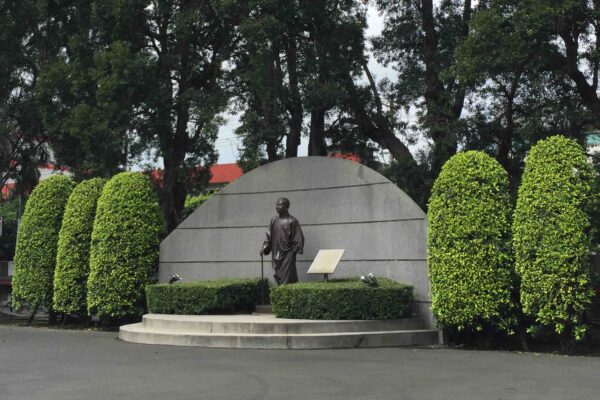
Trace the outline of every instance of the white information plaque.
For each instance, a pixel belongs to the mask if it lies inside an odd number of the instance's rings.
[[[307,272],[307,273],[312,274],[332,274],[335,270],[345,251],[345,249],[325,249],[319,251]]]

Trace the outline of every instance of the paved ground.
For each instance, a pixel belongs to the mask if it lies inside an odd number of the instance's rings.
[[[420,399],[545,399],[597,399],[600,395],[600,358],[436,349],[396,349],[318,350],[291,351],[212,349],[139,345],[118,341],[115,333],[51,330],[47,329],[0,326],[0,400],[139,399],[287,399],[392,399],[397,400]]]

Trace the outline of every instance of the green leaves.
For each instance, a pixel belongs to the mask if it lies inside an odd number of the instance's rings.
[[[15,257],[15,270],[12,283],[15,308],[26,306],[34,312],[41,307],[52,309],[53,287],[53,281],[56,262],[57,246],[63,215],[68,199],[75,184],[70,178],[62,175],[55,175],[40,183],[33,191],[26,207],[18,233]]]
[[[87,303],[89,313],[104,317],[118,318],[143,314],[144,307],[144,287],[154,279],[157,265],[160,235],[164,232],[164,221],[154,192],[148,178],[138,173],[126,172],[114,176],[105,186],[99,199],[92,237],[90,255],[90,273],[87,285],[88,294]]]
[[[455,155],[444,165],[438,178],[435,182],[429,204],[428,218],[429,222],[429,272],[432,296],[432,309],[439,323],[459,330],[468,329],[481,330],[487,324],[509,332],[514,322],[511,317],[512,308],[511,295],[510,218],[511,210],[508,187],[508,177],[506,171],[492,158],[482,152],[469,151]]]
[[[146,286],[146,294],[148,305],[148,309],[150,313],[192,315],[224,312],[251,311],[255,308],[261,289],[260,279],[222,279],[222,280],[188,282],[173,284],[159,284]]]
[[[4,259],[13,259],[15,249],[17,232],[18,218],[20,202],[20,198],[14,198],[0,202],[0,216],[3,220],[2,225],[2,236],[0,242],[0,256]]]
[[[34,67],[40,71],[35,92],[36,108],[40,115],[44,133],[48,137],[56,162],[69,167],[76,178],[94,176],[109,176],[119,171],[126,162],[128,155],[133,156],[130,143],[135,121],[130,97],[120,91],[117,99],[116,90],[103,79],[104,54],[109,53],[114,59],[113,63],[124,60],[133,64],[137,58],[129,52],[128,57],[112,49],[118,45],[103,41],[99,35],[98,22],[92,11],[97,1],[86,1],[73,6],[72,2],[53,8],[47,20],[57,20],[55,43],[56,49],[35,49],[45,54],[46,59]],[[141,73],[135,81],[132,71],[129,76],[129,85],[135,88]],[[45,23],[34,16],[35,26]],[[111,102],[107,101],[107,93],[114,95]]]
[[[308,129],[312,144],[319,135],[323,141],[326,134],[335,150],[350,151],[345,144],[364,149],[365,135],[361,136],[361,140],[350,140],[358,135],[358,128],[343,129],[338,121],[343,119],[347,121],[352,118],[335,118],[336,114],[343,114],[349,97],[356,98],[354,80],[362,75],[361,63],[365,56],[366,3],[355,0],[336,2],[317,0],[306,2],[292,2],[280,0],[257,0],[249,4],[250,12],[241,20],[240,29],[243,40],[236,58],[236,75],[240,83],[237,92],[239,103],[244,112],[240,119],[241,125],[235,132],[244,141],[239,161],[246,171],[267,161],[273,161],[284,156],[296,156],[305,116],[312,115]]]
[[[521,279],[521,302],[525,313],[534,317],[536,326],[529,329],[537,332],[542,325],[552,327],[556,333],[571,335],[578,340],[582,339],[586,330],[582,316],[593,295],[589,262],[591,224],[588,215],[597,195],[593,190],[593,171],[582,148],[574,141],[561,136],[554,136],[535,145],[527,156],[522,183],[519,190],[513,228],[516,270]]]
[[[185,201],[184,208],[182,214],[182,219],[186,218],[195,211],[195,209],[202,205],[205,201],[209,199],[214,193],[210,193],[194,196],[188,196]]]
[[[370,287],[361,282],[358,278],[348,279],[338,279],[327,282],[306,282],[280,286],[270,289],[270,297],[274,313],[281,318],[312,319],[364,320],[369,319],[397,319],[410,314],[410,305],[413,299],[413,287],[382,277],[377,277],[380,286]]]
[[[86,288],[89,271],[90,245],[97,204],[105,182],[99,178],[84,181],[75,187],[69,198],[65,211],[61,230],[59,235],[56,268],[54,276],[54,289],[53,304],[56,311],[68,313],[79,313],[85,315],[86,311]]]

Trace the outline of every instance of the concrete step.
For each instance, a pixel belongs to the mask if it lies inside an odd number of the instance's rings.
[[[272,306],[270,305],[257,305],[255,308],[254,314],[272,314]]]
[[[146,314],[143,318],[143,327],[163,331],[169,331],[203,333],[238,334],[308,334],[346,332],[369,332],[414,330],[425,329],[423,318],[407,318],[399,320],[337,320],[333,321],[323,320],[301,320],[276,318],[273,314],[233,315],[182,315]]]
[[[171,330],[161,330],[144,326],[143,323],[121,326],[118,338],[129,342],[160,345],[198,346],[207,347],[269,349],[319,349],[377,347],[417,346],[437,344],[439,333],[435,330],[404,330],[357,332],[344,332],[289,334],[224,333],[202,333]]]

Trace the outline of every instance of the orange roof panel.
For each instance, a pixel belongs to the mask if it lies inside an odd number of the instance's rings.
[[[229,163],[227,164],[218,164],[211,166],[211,178],[209,182],[211,184],[222,184],[231,182],[243,175],[243,170],[235,163]]]

